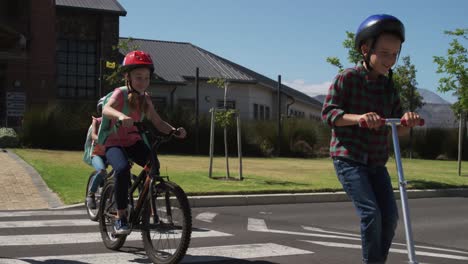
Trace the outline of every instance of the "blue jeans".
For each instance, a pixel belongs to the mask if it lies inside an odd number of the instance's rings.
[[[129,158],[130,159],[137,164],[143,167],[145,166],[150,156],[150,151],[143,141],[139,141],[133,145],[128,147],[112,146],[106,148],[106,157],[109,164],[113,167],[114,171],[115,187],[114,195],[116,202],[118,210],[126,209],[128,204],[128,191],[130,180],[130,171],[131,167],[129,162]]]
[[[396,229],[398,218],[398,212],[389,174],[385,166],[369,166],[343,158],[334,158],[333,161],[338,178],[347,194],[353,202],[360,220],[363,261],[365,263],[385,263]]]
[[[92,164],[96,171],[96,173],[93,177],[91,187],[89,191],[93,193],[97,191],[97,189],[102,182],[107,172],[106,171],[105,156],[100,156],[96,155],[92,157]]]

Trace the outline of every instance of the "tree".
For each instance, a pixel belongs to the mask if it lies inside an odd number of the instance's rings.
[[[398,90],[400,94],[400,98],[403,110],[406,112],[409,111],[413,112],[424,105],[422,97],[416,89],[418,84],[416,80],[416,74],[417,70],[413,64],[411,64],[410,56],[406,56],[402,58],[403,65],[399,65],[395,67],[394,72],[394,76],[393,78],[395,86]]]
[[[403,62],[403,65],[398,65],[395,69],[393,78],[395,86],[399,90],[401,104],[404,112],[413,112],[417,109],[422,107],[424,103],[422,102],[423,98],[422,97],[417,90],[416,71],[417,73],[415,66],[411,63],[409,55],[402,58]],[[413,154],[412,150],[413,134],[413,130],[411,127],[410,131],[409,146],[409,156],[411,160]]]
[[[227,94],[229,85],[229,81],[223,78],[212,78],[208,80],[208,84],[212,84],[220,88],[224,89],[224,102],[223,109],[218,109],[214,108],[211,110],[214,114],[216,122],[220,124],[221,127],[223,127],[224,137],[225,157],[226,161],[226,178],[229,179],[230,177],[229,162],[228,148],[227,139],[227,128],[234,124],[234,117],[237,113],[236,110],[227,108]],[[240,180],[243,179],[242,175],[241,154],[239,149],[239,153],[240,167],[239,172]],[[210,170],[209,174],[211,178],[212,172],[212,154],[210,151]],[[214,134],[212,134],[210,139],[211,143],[210,150],[211,152],[213,148],[214,138]],[[213,120],[212,121],[212,132],[214,128]],[[238,131],[238,139],[240,136],[239,129]],[[240,141],[237,143],[240,144]]]
[[[355,49],[354,41],[355,37],[355,34],[351,32],[347,31],[346,32],[346,38],[343,42],[343,47],[348,50],[348,61],[354,65],[358,63],[362,58],[360,53]],[[339,58],[333,56],[331,57],[327,57],[326,61],[334,66],[338,67],[340,72],[344,69],[341,63]]]
[[[438,66],[437,73],[441,74],[445,74],[445,76],[439,79],[439,83],[438,90],[442,92],[452,92],[459,99],[453,106],[454,111],[459,114],[468,109],[468,71],[467,73],[468,56],[467,49],[459,42],[457,38],[461,38],[468,41],[468,28],[466,29],[457,29],[453,31],[443,31],[447,35],[454,36],[454,38],[450,44],[450,47],[447,51],[446,57],[440,56],[434,56],[434,61]]]
[[[109,85],[113,86],[117,85],[121,85],[123,81],[123,79],[121,71],[121,65],[117,62],[114,70],[108,74],[104,74],[104,78],[107,82]],[[116,45],[112,46],[113,51],[117,52],[117,53],[121,52],[124,54],[126,54],[131,51],[138,50],[140,46],[136,45],[132,45],[133,40],[130,36],[128,39],[121,41]]]
[[[468,40],[468,28],[463,29],[456,29],[453,31],[444,31],[445,35],[454,36],[447,53],[446,57],[440,56],[434,56],[434,61],[438,66],[437,73],[445,75],[439,79],[439,83],[438,90],[442,92],[452,92],[459,99],[452,107],[454,112],[458,114],[460,119],[459,128],[458,162],[458,175],[461,176],[461,163],[462,149],[463,133],[464,131],[466,110],[468,109],[468,79],[467,66],[468,62],[467,49],[457,40],[460,39]]]

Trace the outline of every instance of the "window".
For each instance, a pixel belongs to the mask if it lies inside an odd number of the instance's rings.
[[[258,104],[254,104],[254,119],[257,120],[258,118]]]
[[[57,50],[56,54],[57,66],[57,76],[58,96],[64,98],[95,98],[97,87],[97,78],[96,65],[97,61],[96,56],[96,42],[93,40],[85,40],[59,39],[57,42]]]
[[[259,114],[260,120],[264,120],[264,105],[260,105],[260,109]]]
[[[236,102],[233,100],[226,100],[226,108],[229,109],[236,109]],[[224,100],[217,100],[217,108],[224,108]]]
[[[270,120],[270,107],[265,105],[259,104],[253,104],[253,116],[254,120]]]

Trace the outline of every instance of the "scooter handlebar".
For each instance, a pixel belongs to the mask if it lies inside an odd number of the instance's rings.
[[[367,128],[369,126],[364,118],[360,118],[362,119],[359,119],[359,127]],[[400,122],[394,122],[398,125],[407,126],[408,124],[408,120],[403,118],[398,121]],[[380,125],[390,124],[394,119],[380,119]],[[419,122],[418,126],[424,126],[425,122],[425,120],[421,118],[420,120],[419,118]]]

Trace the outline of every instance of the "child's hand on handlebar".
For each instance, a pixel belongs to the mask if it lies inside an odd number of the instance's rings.
[[[181,138],[181,139],[185,138],[187,134],[185,129],[183,127],[179,127],[179,129],[178,127],[174,133],[174,136],[177,138]]]
[[[121,116],[120,115],[118,122],[119,124],[120,122],[121,126],[125,127],[129,128],[127,127],[132,127],[134,123],[133,119],[132,118],[125,115]]]
[[[408,112],[403,115],[402,120],[405,120],[404,125],[404,126],[408,127],[412,127],[420,125],[421,119],[421,118],[418,113],[412,112]]]
[[[370,112],[359,116],[358,120],[359,126],[363,127],[362,126],[362,124],[365,124],[366,127],[372,129],[376,129],[380,127],[385,124],[382,122],[382,118],[376,113],[374,112]]]

